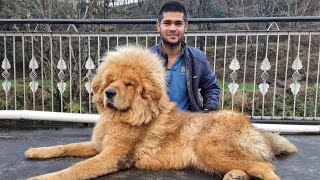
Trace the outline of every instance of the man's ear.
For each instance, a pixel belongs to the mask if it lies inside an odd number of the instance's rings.
[[[160,27],[161,21],[160,23],[158,19],[156,23],[157,31],[160,31]]]
[[[186,32],[189,27],[188,21],[187,23],[186,21],[186,23],[185,30]]]

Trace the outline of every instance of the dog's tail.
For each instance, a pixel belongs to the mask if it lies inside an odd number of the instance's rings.
[[[292,154],[298,152],[298,148],[287,139],[284,137],[276,133],[267,132],[263,132],[263,135],[265,139],[269,145],[274,156],[276,156],[286,154]]]

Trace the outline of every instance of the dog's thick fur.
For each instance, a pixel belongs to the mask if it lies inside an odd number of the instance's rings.
[[[253,176],[268,180],[280,179],[275,172],[272,160],[275,155],[297,152],[297,148],[286,139],[277,134],[259,132],[251,124],[247,116],[240,113],[225,110],[208,113],[193,113],[177,110],[175,103],[169,102],[166,90],[166,73],[158,56],[146,50],[140,48],[128,47],[111,53],[105,58],[93,80],[93,100],[96,104],[101,115],[94,129],[91,141],[50,147],[32,148],[25,152],[26,158],[49,158],[65,156],[94,156],[86,160],[75,164],[64,170],[35,177],[35,179],[89,179],[132,167],[152,170],[181,169],[191,167],[210,173],[221,174],[226,180],[237,179],[248,179]]]

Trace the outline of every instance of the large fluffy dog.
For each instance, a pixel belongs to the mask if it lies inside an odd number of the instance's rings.
[[[34,179],[88,179],[132,167],[151,170],[180,169],[191,167],[211,173],[224,174],[224,179],[249,179],[249,175],[268,180],[275,180],[279,179],[272,164],[273,157],[280,154],[297,152],[297,148],[286,139],[276,134],[258,132],[250,123],[249,119],[244,114],[228,111],[220,111],[208,113],[193,113],[177,110],[175,103],[169,102],[166,90],[166,74],[161,61],[158,57],[147,50],[132,47],[120,49],[111,53],[105,58],[93,80],[93,100],[96,104],[101,115],[94,129],[91,141],[50,147],[32,148],[25,152],[26,158],[49,158],[65,156],[94,156],[86,160],[75,164],[64,170],[36,177]]]

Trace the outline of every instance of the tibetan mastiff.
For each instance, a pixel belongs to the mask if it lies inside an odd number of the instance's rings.
[[[152,170],[167,170],[172,169],[179,170],[190,167],[210,173],[222,175],[224,180],[258,178],[268,180],[280,180],[272,163],[273,158],[277,155],[297,152],[297,148],[281,135],[258,131],[252,126],[247,116],[237,112],[223,110],[208,113],[194,112],[187,112],[177,109],[175,103],[169,101],[166,90],[166,72],[161,59],[156,55],[145,49],[136,47],[126,47],[110,53],[105,57],[92,81],[93,100],[97,105],[100,117],[94,128],[91,141],[50,147],[31,148],[25,152],[25,157],[36,159],[70,156],[91,156],[91,158],[75,164],[64,170],[35,177],[33,179],[89,179],[104,175],[124,169],[133,168]]]

